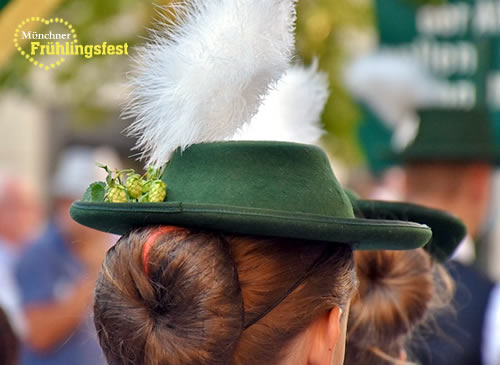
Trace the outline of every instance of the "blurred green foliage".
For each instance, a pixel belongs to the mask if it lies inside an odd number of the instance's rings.
[[[338,158],[351,165],[361,163],[361,154],[357,134],[357,122],[360,118],[358,108],[342,85],[342,71],[348,56],[345,45],[351,40],[345,38],[351,29],[361,32],[370,32],[373,28],[373,16],[371,4],[368,0],[300,0],[298,8],[297,35],[297,45],[299,56],[305,63],[310,63],[314,56],[318,58],[319,68],[329,73],[331,95],[323,115],[323,122],[328,134],[324,139],[324,143],[334,157]]]

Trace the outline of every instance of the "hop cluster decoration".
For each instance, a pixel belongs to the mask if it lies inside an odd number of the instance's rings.
[[[140,175],[138,174],[132,174],[127,178],[126,185],[126,190],[131,198],[136,199],[140,199],[140,198],[143,194],[143,189],[144,181]]]
[[[104,169],[108,174],[105,182],[97,182],[90,185],[83,197],[81,201],[94,202],[125,203],[132,202],[145,202],[156,203],[165,201],[167,194],[167,185],[160,179],[165,169],[150,167],[144,175],[137,174],[133,169],[117,170],[112,170],[107,166],[98,164],[98,166]]]

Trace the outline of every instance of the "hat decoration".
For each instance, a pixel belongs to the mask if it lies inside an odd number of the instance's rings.
[[[255,115],[263,99],[288,68],[294,52],[294,26],[296,17],[295,0],[274,1],[258,0],[193,0],[188,2],[172,3],[165,7],[166,15],[162,15],[158,29],[152,31],[150,42],[137,50],[128,84],[130,92],[121,116],[136,119],[126,130],[129,136],[138,138],[135,149],[139,151],[139,159],[147,159],[148,171],[142,176],[130,169],[112,170],[102,165],[108,174],[106,181],[93,184],[89,187],[82,200],[90,202],[157,202],[165,200],[168,186],[159,179],[173,151],[178,148],[182,150],[195,143],[222,141],[230,138]]]
[[[168,9],[176,15],[176,23],[170,22],[153,32],[151,41],[138,51],[133,72],[129,83],[131,90],[129,101],[122,116],[136,118],[127,130],[130,136],[139,137],[136,149],[140,150],[140,157],[146,159],[148,165],[161,166],[165,164],[174,150],[178,148],[182,150],[195,143],[221,141],[229,138],[255,115],[262,99],[287,69],[294,52],[295,0],[192,0],[186,3],[170,5]]]
[[[392,141],[392,147],[398,151],[403,149],[412,142],[418,133],[419,121],[417,114],[417,109],[433,105],[441,98],[441,83],[429,75],[419,63],[408,57],[382,51],[378,51],[372,54],[361,57],[348,66],[345,72],[345,82],[347,87],[358,100],[371,108],[380,118],[385,125],[394,131]]]
[[[282,141],[311,144],[317,143],[324,133],[321,123],[321,117],[329,96],[329,86],[327,73],[318,71],[317,59],[309,67],[298,64],[292,65],[265,97],[258,111],[249,124],[245,125],[232,139],[237,140],[253,140]]]
[[[105,182],[102,181],[93,183],[89,186],[81,201],[94,202],[124,203],[131,202],[164,202],[167,192],[167,185],[160,179],[163,174],[164,168],[155,168],[150,166],[144,175],[137,174],[133,169],[113,170],[106,165],[98,164],[107,174]]]
[[[411,249],[424,246],[431,239],[431,230],[426,225],[405,221],[356,217],[350,200],[335,178],[325,152],[317,146],[287,142],[267,141],[229,141],[252,120],[271,126],[274,120],[287,120],[307,132],[307,143],[320,137],[319,116],[328,94],[326,78],[317,72],[315,66],[297,73],[298,68],[289,66],[294,50],[295,0],[194,0],[182,6],[174,5],[171,9],[182,16],[178,23],[168,22],[166,28],[155,31],[152,41],[139,51],[130,83],[133,89],[123,115],[136,118],[128,130],[129,134],[139,137],[137,148],[149,167],[165,169],[160,179],[168,188],[167,201],[159,202],[129,200],[123,203],[99,201],[76,201],[71,208],[71,215],[77,222],[96,229],[117,234],[124,234],[135,228],[154,225],[169,225],[247,235],[272,236],[352,245],[353,249]],[[268,108],[284,100],[290,100],[285,112],[276,113]],[[304,112],[294,119],[288,111],[304,107]],[[293,82],[296,86],[291,93],[285,91]],[[264,105],[256,116],[263,99]],[[292,132],[287,139],[294,139]]]

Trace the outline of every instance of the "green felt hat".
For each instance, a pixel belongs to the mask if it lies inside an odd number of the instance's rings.
[[[359,218],[355,217],[351,202],[337,181],[330,167],[329,161],[323,150],[315,146],[280,142],[222,142],[193,145],[183,152],[177,150],[172,157],[162,179],[168,186],[167,201],[162,203],[105,203],[75,202],[71,208],[71,215],[78,223],[103,231],[122,235],[135,228],[152,225],[173,225],[247,235],[271,236],[300,239],[327,241],[339,244],[350,244],[355,249],[412,249],[424,246],[431,238],[431,230],[425,225],[405,221]]]
[[[443,261],[450,257],[458,246],[466,236],[466,227],[459,219],[443,211],[409,203],[369,200],[362,200],[356,195],[346,189],[346,193],[350,199],[354,209],[355,216],[368,219],[378,219],[402,221],[412,221],[427,225],[432,229],[432,240],[424,247],[430,254],[439,260]]]
[[[480,108],[467,111],[443,109],[428,109],[419,111],[420,125],[416,138],[400,153],[396,153],[396,157],[402,162],[423,161],[482,161],[496,164],[500,163],[500,150],[495,141],[495,133],[488,112]]]

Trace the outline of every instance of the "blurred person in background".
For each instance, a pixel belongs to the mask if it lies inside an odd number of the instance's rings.
[[[0,176],[0,265],[7,264],[5,265],[12,266],[21,253],[28,241],[34,237],[42,222],[42,208],[39,194],[31,183],[25,180],[12,174],[2,173]]]
[[[456,283],[457,288],[453,301],[457,314],[445,313],[436,318],[440,330],[425,338],[425,343],[415,343],[412,350],[421,364],[448,364],[465,365],[474,364],[497,365],[500,360],[500,324],[496,319],[500,314],[500,287],[484,276],[472,266],[475,260],[475,248],[474,241],[480,234],[487,220],[489,204],[492,197],[491,183],[494,162],[499,159],[492,139],[493,133],[488,116],[481,110],[466,111],[439,109],[425,109],[420,111],[417,133],[408,142],[405,148],[394,153],[403,166],[406,175],[405,192],[407,201],[439,209],[443,209],[455,215],[467,225],[468,234],[456,251],[452,261],[445,264]]]
[[[471,266],[475,261],[475,241],[486,225],[492,194],[491,186],[493,166],[500,158],[500,153],[495,144],[493,126],[486,111],[478,107],[468,110],[439,107],[439,82],[413,60],[379,51],[356,61],[347,68],[346,81],[348,88],[378,122],[392,130],[392,136],[383,151],[377,151],[380,159],[395,162],[404,168],[406,182],[403,191],[407,201],[449,211],[463,220],[470,234],[458,248],[453,261],[448,263],[447,267],[458,285],[453,302],[457,311],[456,316],[444,315],[437,319],[441,331],[433,334],[428,341],[416,350],[421,364],[467,364],[499,365],[500,357],[500,321],[494,319],[500,315],[500,288]]]
[[[25,324],[20,305],[19,293],[14,275],[15,265],[30,239],[35,236],[42,223],[42,209],[40,197],[34,186],[24,179],[16,175],[5,172],[0,175],[0,286],[1,290],[0,303],[0,308],[4,311],[2,319],[3,322],[1,333],[5,333],[5,338],[15,337],[22,338],[25,332]],[[6,358],[12,359],[11,355],[5,354]],[[9,324],[3,320],[9,318]],[[11,345],[6,345],[6,348],[11,348]],[[13,360],[4,360],[8,363]]]
[[[492,180],[494,163],[499,160],[500,153],[495,147],[492,126],[487,114],[481,110],[462,111],[452,110],[429,109],[421,111],[419,130],[415,138],[399,155],[402,160],[406,174],[406,199],[415,203],[446,210],[454,214],[464,222],[468,230],[468,235],[456,251],[454,260],[448,263],[447,267],[457,283],[457,291],[455,295],[456,316],[444,315],[438,318],[441,334],[433,334],[427,343],[416,350],[422,364],[478,364],[495,365],[500,363],[500,324],[497,319],[500,315],[500,286],[492,282],[471,266],[475,260],[475,249],[474,240],[478,238],[488,219],[489,205],[492,200]]]
[[[96,340],[96,335],[90,319],[90,310],[96,278],[106,251],[112,242],[111,236],[84,227],[74,222],[69,215],[69,209],[72,202],[82,196],[89,184],[97,179],[104,180],[106,173],[95,165],[95,161],[106,163],[113,167],[119,167],[118,159],[113,152],[107,149],[92,149],[85,147],[72,147],[64,152],[57,168],[52,186],[53,206],[53,213],[47,228],[22,256],[17,265],[17,276],[27,328],[26,339],[22,350],[21,365],[64,364],[76,365],[103,364],[104,360]]]

